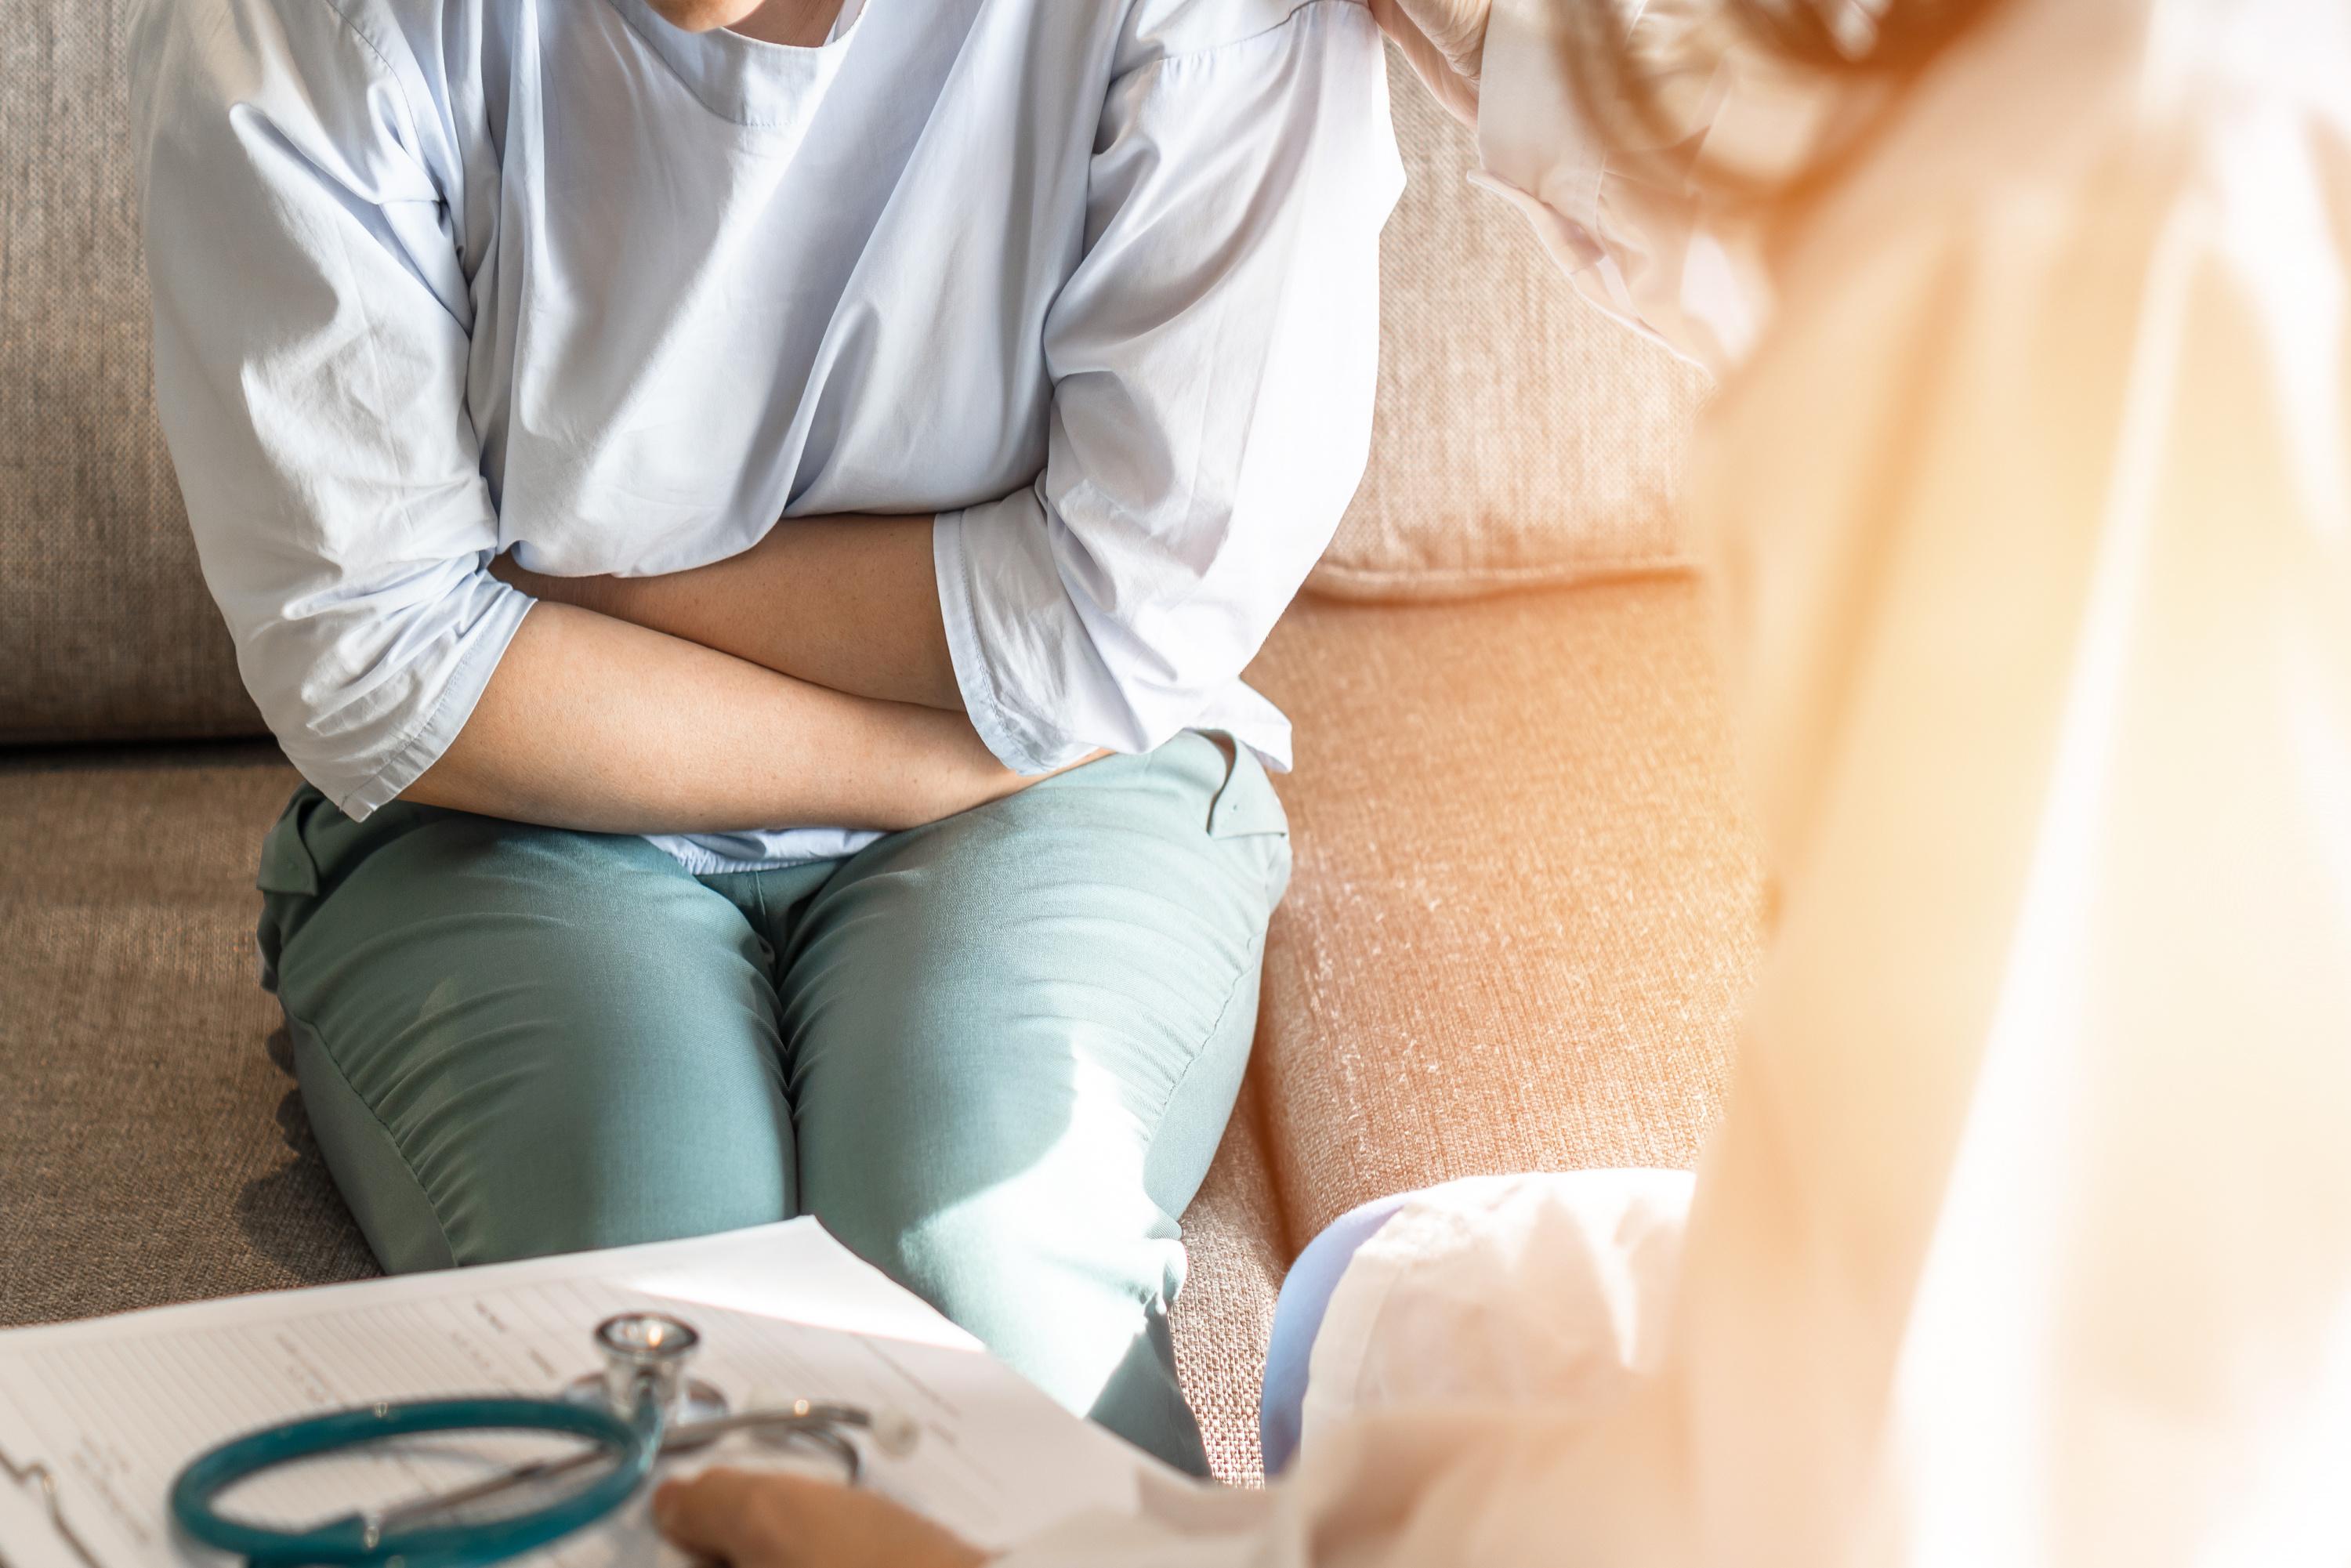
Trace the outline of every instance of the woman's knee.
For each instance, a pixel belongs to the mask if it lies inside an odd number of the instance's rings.
[[[1182,1282],[1185,1262],[1177,1225],[1153,1204],[1131,1172],[1032,1171],[1001,1186],[952,1201],[915,1198],[903,1183],[877,1182],[856,1202],[811,1201],[814,1212],[841,1240],[935,1305],[1071,1407],[1083,1412],[1132,1347],[1150,1314],[1163,1310]]]
[[[758,939],[735,908],[642,843],[527,830],[507,834],[477,819],[445,817],[377,848],[364,873],[343,875],[281,962],[280,989],[296,1033],[303,1093],[332,1170],[388,1268],[479,1261],[659,1239],[784,1218],[793,1210],[793,1161],[771,988]]]
[[[304,1099],[339,1184],[387,1268],[480,1263],[704,1234],[789,1218],[796,1201],[790,1126],[765,1043],[716,1031],[640,1050],[641,1042],[577,1014],[521,1028],[443,1031],[444,1049],[416,1051],[412,1082],[387,1105],[364,1103],[328,1051],[297,1051]],[[691,1015],[675,1019],[682,1032],[694,1030]]]

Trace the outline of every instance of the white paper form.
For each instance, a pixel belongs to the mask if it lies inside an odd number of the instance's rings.
[[[43,1461],[56,1474],[67,1520],[106,1568],[166,1568],[217,1561],[173,1534],[165,1500],[170,1482],[188,1458],[229,1437],[306,1414],[365,1404],[494,1391],[542,1396],[601,1365],[590,1332],[606,1316],[632,1310],[664,1310],[696,1326],[704,1343],[693,1370],[740,1406],[807,1397],[899,1411],[923,1428],[914,1451],[899,1460],[867,1450],[869,1482],[987,1547],[1003,1546],[1078,1511],[1134,1508],[1144,1472],[1174,1473],[1059,1406],[982,1351],[976,1341],[804,1218],[709,1238],[161,1309],[123,1317],[0,1332],[0,1450],[19,1468]],[[455,1435],[404,1460],[360,1454],[258,1479],[235,1495],[240,1513],[308,1522],[401,1500],[452,1478],[433,1470],[433,1447],[462,1450],[468,1475],[506,1460],[522,1439]],[[559,1542],[532,1561],[580,1568],[684,1561],[656,1546],[642,1499],[612,1521]],[[37,1493],[0,1479],[0,1555],[11,1568],[85,1568],[50,1526]]]

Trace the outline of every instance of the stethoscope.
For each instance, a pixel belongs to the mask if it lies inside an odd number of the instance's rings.
[[[685,1375],[700,1334],[678,1318],[648,1312],[611,1317],[594,1330],[606,1365],[553,1397],[478,1396],[372,1405],[301,1418],[231,1439],[195,1458],[175,1478],[169,1499],[174,1522],[193,1541],[266,1568],[319,1565],[393,1568],[479,1568],[538,1548],[603,1518],[635,1494],[660,1458],[706,1447],[731,1433],[750,1433],[770,1443],[811,1445],[839,1462],[850,1485],[858,1481],[863,1466],[852,1432],[862,1432],[887,1455],[910,1452],[918,1432],[912,1422],[853,1406],[800,1401],[731,1414],[720,1391]],[[586,1440],[589,1447],[576,1453],[520,1464],[466,1485],[295,1530],[235,1518],[217,1506],[224,1492],[269,1469],[372,1443],[430,1434],[490,1431],[548,1434]],[[459,1521],[447,1516],[523,1489],[549,1486],[586,1470],[587,1483],[538,1506],[487,1519]]]

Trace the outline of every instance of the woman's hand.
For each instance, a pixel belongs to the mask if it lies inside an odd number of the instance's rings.
[[[988,1556],[927,1520],[871,1492],[783,1473],[718,1469],[662,1486],[652,1500],[655,1522],[667,1539],[688,1551],[743,1568],[977,1568]]]
[[[1382,29],[1397,46],[1433,96],[1461,122],[1474,128],[1477,120],[1483,52],[1492,0],[1369,0],[1370,9]]]

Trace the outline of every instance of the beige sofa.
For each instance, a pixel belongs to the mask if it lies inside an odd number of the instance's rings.
[[[1680,573],[1667,486],[1697,389],[1675,366],[1575,305],[1499,205],[1461,184],[1468,144],[1399,83],[1397,116],[1415,183],[1387,238],[1382,418],[1371,471],[1337,546],[1259,660],[1254,677],[1297,720],[1299,768],[1281,787],[1295,828],[1296,879],[1271,933],[1255,1067],[1224,1150],[1186,1220],[1194,1270],[1176,1317],[1179,1356],[1220,1475],[1256,1477],[1256,1384],[1278,1281],[1299,1247],[1331,1218],[1368,1197],[1477,1171],[1689,1161],[1723,1094],[1733,1011],[1752,968],[1756,875],[1736,809],[1698,585]],[[0,1322],[35,1322],[364,1275],[374,1268],[309,1142],[272,1001],[256,987],[252,870],[258,838],[295,781],[246,704],[195,565],[153,420],[113,0],[0,0]]]

